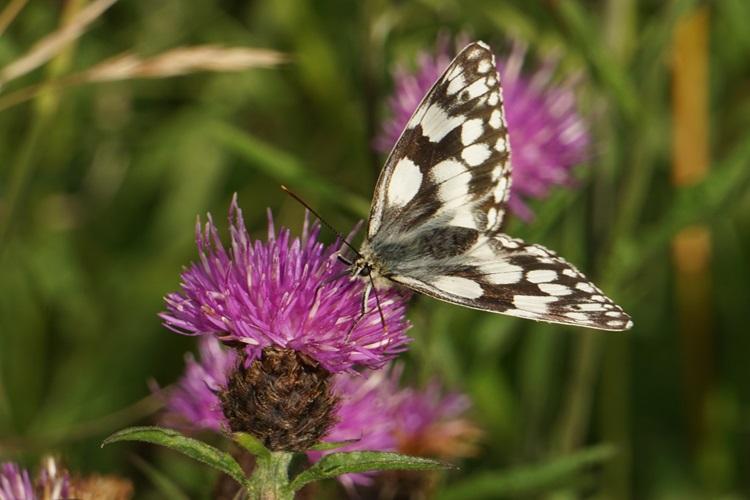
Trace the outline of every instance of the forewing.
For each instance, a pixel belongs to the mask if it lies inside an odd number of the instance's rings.
[[[629,316],[573,266],[551,251],[539,245],[528,244],[500,233],[480,240],[462,256],[422,263],[420,267],[404,268],[402,273],[388,276],[393,280],[415,290],[438,299],[472,308],[541,321],[617,331],[632,328],[632,322]]]
[[[409,233],[425,223],[467,228],[480,233],[492,233],[498,231],[504,214],[510,186],[510,153],[500,85],[493,53],[482,41],[469,45],[458,54],[425,97],[411,118],[385,164],[377,183],[369,220],[368,236],[370,240],[390,238],[396,241],[402,240],[399,233]]]

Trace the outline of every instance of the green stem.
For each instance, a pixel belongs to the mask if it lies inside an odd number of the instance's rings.
[[[249,482],[249,498],[255,500],[293,500],[294,494],[289,485],[289,476],[288,471],[289,465],[293,457],[293,453],[289,452],[271,452],[269,456],[265,457],[257,457],[256,465]]]

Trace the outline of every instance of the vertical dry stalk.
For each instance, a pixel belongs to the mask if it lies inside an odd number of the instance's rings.
[[[709,228],[704,226],[691,226],[676,235],[672,242],[673,262],[675,269],[677,314],[682,348],[682,381],[687,413],[693,444],[700,443],[705,430],[705,413],[706,397],[712,383],[713,363],[713,349],[711,321],[711,282],[710,269],[711,235]],[[673,124],[672,155],[673,164],[672,175],[673,184],[679,189],[702,181],[707,175],[709,164],[709,91],[708,87],[709,47],[709,9],[704,6],[681,19],[675,30],[673,44],[672,120]]]

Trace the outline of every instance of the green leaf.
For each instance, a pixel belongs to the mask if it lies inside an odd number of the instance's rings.
[[[349,473],[390,470],[431,470],[452,468],[451,465],[425,458],[402,455],[396,453],[369,451],[361,451],[357,452],[345,452],[335,453],[325,456],[309,468],[297,476],[290,485],[291,491],[296,491],[311,482],[334,477]]]
[[[103,441],[102,446],[121,441],[141,441],[161,445],[172,449],[223,472],[231,477],[244,487],[247,485],[247,480],[241,467],[229,454],[198,440],[184,436],[175,430],[152,426],[132,427],[116,432]]]
[[[241,432],[237,432],[232,435],[234,441],[244,448],[246,450],[252,454],[259,457],[269,457],[272,453],[263,444],[263,443],[254,436],[250,434]]]
[[[360,441],[360,439],[350,439],[348,440],[337,441],[325,442],[321,442],[315,445],[310,448],[311,451],[326,451],[335,449],[343,447],[356,442]]]
[[[514,468],[503,471],[495,471],[480,473],[458,482],[444,490],[439,496],[439,500],[448,500],[468,498],[499,498],[538,492],[572,478],[586,468],[610,459],[615,453],[615,447],[608,445],[600,445],[591,448],[582,450],[541,464]]]

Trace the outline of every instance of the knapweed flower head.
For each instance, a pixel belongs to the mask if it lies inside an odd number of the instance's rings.
[[[78,493],[73,491],[68,471],[61,467],[53,457],[45,457],[34,482],[32,483],[29,472],[12,462],[0,463],[0,500],[56,500],[75,497]]]
[[[0,500],[36,500],[36,496],[28,471],[19,467],[17,464],[10,462],[0,463]]]
[[[37,478],[36,485],[42,499],[59,499],[71,497],[71,484],[69,472],[60,465],[55,458],[48,456],[42,459],[42,465]]]
[[[214,335],[226,343],[243,346],[248,363],[259,358],[265,348],[290,349],[318,363],[331,374],[351,370],[356,366],[378,368],[404,350],[408,339],[406,335],[405,302],[396,291],[378,291],[384,326],[374,296],[370,297],[366,313],[362,316],[363,283],[341,274],[347,269],[336,258],[340,243],[327,246],[318,241],[320,225],[305,223],[301,237],[293,238],[289,230],[282,228],[277,234],[269,211],[268,241],[251,240],[235,197],[229,210],[230,244],[226,249],[210,216],[204,230],[198,222],[196,232],[200,261],[189,266],[182,274],[181,291],[166,296],[167,311],[161,315],[167,327],[180,333],[191,335]]]
[[[571,183],[571,168],[588,160],[590,137],[587,124],[578,111],[573,80],[560,83],[555,82],[556,63],[551,59],[535,69],[524,72],[525,48],[516,43],[507,57],[497,57],[497,66],[500,73],[513,168],[510,207],[514,213],[527,221],[533,216],[524,199],[545,197],[552,186]],[[375,149],[385,154],[390,151],[423,97],[449,64],[451,59],[447,44],[439,42],[436,54],[423,53],[419,58],[416,73],[399,67],[394,74],[394,91],[388,101],[391,118],[382,124],[381,131],[374,141]]]

